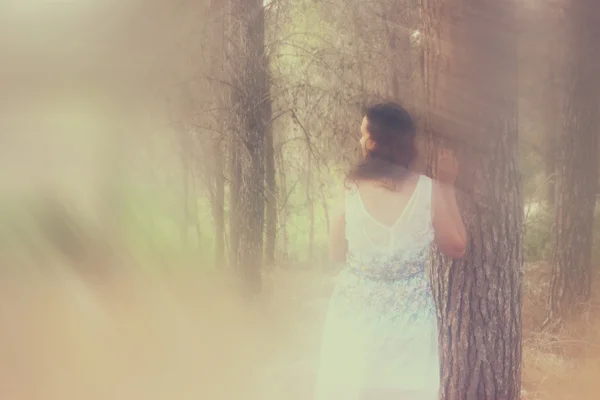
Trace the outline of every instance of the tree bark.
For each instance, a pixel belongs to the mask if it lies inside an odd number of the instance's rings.
[[[436,250],[432,252],[430,270],[438,311],[440,332],[441,398],[448,400],[515,400],[520,398],[521,374],[521,332],[522,204],[518,166],[517,81],[517,45],[515,35],[515,4],[508,0],[422,0],[422,18],[424,38],[423,68],[426,111],[425,131],[432,139],[431,148],[448,147],[456,151],[461,167],[458,183],[459,204],[470,238],[464,260],[450,261]]]
[[[261,268],[263,260],[263,245],[265,201],[265,137],[270,127],[271,114],[268,60],[265,53],[264,32],[265,26],[263,0],[231,0],[232,53],[230,59],[233,63],[232,82],[234,88],[232,105],[237,118],[237,128],[234,153],[240,168],[239,196],[237,211],[239,224],[230,226],[231,231],[238,231],[237,243],[232,243],[234,255],[233,259],[235,270],[239,272],[246,294],[252,296],[260,293],[262,289],[261,276]]]
[[[558,140],[559,155],[558,170],[558,192],[556,208],[556,232],[553,261],[553,269],[547,323],[559,321],[576,312],[579,306],[589,300],[591,289],[591,260],[594,214],[597,188],[598,160],[598,126],[600,122],[598,104],[600,97],[600,85],[598,81],[600,70],[600,53],[595,42],[600,32],[600,4],[593,0],[574,0],[559,10],[560,16],[559,29],[563,54],[560,62],[562,111],[562,127]]]

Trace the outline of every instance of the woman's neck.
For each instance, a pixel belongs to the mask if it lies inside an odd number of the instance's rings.
[[[410,186],[413,182],[418,176],[418,175],[408,169],[404,169],[402,173],[396,176],[385,177],[385,178],[363,180],[364,183],[370,184],[374,186],[383,188],[387,190],[395,192],[399,192],[403,190],[406,186]]]

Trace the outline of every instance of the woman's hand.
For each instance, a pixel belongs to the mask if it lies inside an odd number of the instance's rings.
[[[454,153],[451,151],[446,149],[442,149],[438,151],[437,162],[437,172],[436,176],[437,180],[442,183],[450,185],[454,185],[459,171],[459,164]]]

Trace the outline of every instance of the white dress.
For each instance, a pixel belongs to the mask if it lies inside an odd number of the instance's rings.
[[[439,377],[438,334],[436,311],[428,276],[425,270],[426,260],[434,235],[431,220],[431,205],[432,183],[430,178],[421,176],[403,213],[391,228],[374,219],[367,211],[356,187],[350,188],[346,195],[346,237],[348,244],[347,263],[340,274],[330,302],[322,340],[321,361],[316,387],[316,400],[358,400],[362,389],[373,388],[418,392],[422,398],[438,399]]]

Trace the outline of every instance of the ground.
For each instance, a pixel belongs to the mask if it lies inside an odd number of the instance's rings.
[[[265,274],[265,293],[261,299],[251,304],[237,297],[235,287],[217,274],[210,276],[193,269],[151,269],[142,274],[132,267],[102,280],[93,280],[69,271],[6,273],[0,283],[0,320],[5,328],[0,334],[1,373],[0,398],[15,400],[143,399],[148,400],[207,398],[229,400],[310,400],[317,365],[321,329],[335,271],[275,269]],[[541,400],[596,399],[600,369],[600,310],[592,305],[582,318],[557,334],[540,331],[547,290],[547,267],[543,264],[527,265],[524,293],[524,398]]]

